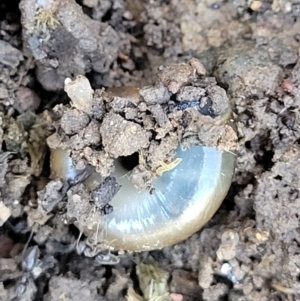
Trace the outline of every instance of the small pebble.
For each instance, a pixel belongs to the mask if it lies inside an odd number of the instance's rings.
[[[11,211],[1,200],[0,205],[0,226],[2,226],[7,220],[11,215]]]
[[[239,243],[239,235],[236,233],[230,230],[223,233],[221,239],[221,244],[218,250],[217,249],[217,254],[218,260],[222,261],[223,260],[229,260],[235,257],[238,243]]]
[[[0,40],[0,63],[1,63],[14,69],[17,68],[17,67],[24,58],[22,52],[12,46],[7,42],[2,40]]]
[[[16,110],[20,113],[23,113],[29,111],[33,111],[37,110],[40,105],[41,101],[39,97],[35,92],[30,89],[26,87],[19,87],[17,91],[16,92],[17,99],[14,103],[13,105]]]
[[[174,301],[183,301],[183,296],[180,294],[175,293],[171,293],[170,296],[171,300]]]
[[[261,8],[262,4],[262,2],[260,1],[253,1],[250,6],[250,7],[253,11],[257,11]]]
[[[210,7],[215,10],[219,9],[220,8],[220,4],[218,3],[213,3],[213,5],[212,3]]]
[[[8,90],[6,88],[2,87],[0,87],[0,99],[4,99],[8,98]]]

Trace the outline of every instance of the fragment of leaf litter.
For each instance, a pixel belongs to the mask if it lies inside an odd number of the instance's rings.
[[[168,278],[169,276],[167,272],[160,269],[156,262],[151,261],[147,263],[141,263],[141,262],[137,264],[136,271],[138,276],[140,289],[143,293],[143,297],[139,296],[131,287],[128,291],[127,301],[130,301],[168,301],[169,299]]]

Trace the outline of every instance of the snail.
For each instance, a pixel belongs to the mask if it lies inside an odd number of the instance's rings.
[[[150,192],[146,189],[139,189],[134,186],[127,175],[128,171],[122,163],[121,158],[115,159],[115,172],[110,176],[115,177],[120,187],[110,203],[114,210],[110,213],[104,216],[99,228],[105,227],[104,244],[115,250],[140,251],[159,249],[181,242],[199,230],[208,222],[218,209],[226,196],[230,187],[235,168],[236,158],[235,150],[222,151],[214,147],[210,147],[195,145],[188,149],[184,149],[179,146],[176,152],[176,164],[170,168],[167,167],[153,183],[154,191]],[[77,175],[68,151],[59,149],[51,149],[52,172],[57,176],[65,180],[74,180]],[[104,180],[98,173],[94,172],[82,183],[92,190]],[[231,111],[227,110],[223,115],[216,118],[217,124],[227,124],[231,122]],[[134,96],[138,89],[132,89],[130,93]],[[121,93],[122,89],[118,89],[111,93]]]

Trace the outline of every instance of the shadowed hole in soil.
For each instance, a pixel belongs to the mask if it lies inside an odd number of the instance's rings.
[[[19,0],[9,0],[11,1],[6,1],[4,4],[4,1],[1,1],[0,6],[0,21],[5,20],[9,23],[7,24],[12,24],[18,20],[20,19],[20,15],[21,15],[19,8]],[[5,8],[5,9],[2,7],[3,5]]]
[[[244,145],[245,145],[245,148],[250,150],[251,148],[251,142],[250,141],[246,141]]]
[[[272,160],[274,155],[274,152],[272,151],[265,151],[263,155],[261,156],[255,156],[256,161],[261,165],[262,165],[265,170],[270,170],[274,164]]]
[[[49,289],[49,281],[48,277],[44,276],[39,279],[38,278],[37,289],[38,289],[37,294],[36,300],[43,300],[43,296],[48,293]]]
[[[153,258],[155,260],[158,262],[161,262],[166,260],[166,258],[164,254],[161,250],[154,250],[149,252],[150,254]]]
[[[234,209],[236,205],[235,206],[234,197],[236,194],[236,189],[234,185],[232,185],[229,190],[226,197],[225,198],[221,206],[226,208],[226,210],[230,211]]]
[[[223,283],[228,287],[230,288],[228,289],[232,289],[233,288],[233,284],[227,277],[220,275],[216,275],[215,273],[214,277],[217,283]]]
[[[129,171],[130,171],[136,167],[139,163],[139,156],[138,152],[135,152],[135,153],[129,156],[124,156],[120,157],[120,161],[123,167]]]
[[[146,24],[142,22],[138,22],[137,24],[136,22],[136,25],[128,29],[128,33],[132,34],[134,37],[142,39],[144,38],[144,33],[143,29],[145,25]]]
[[[108,22],[110,21],[113,14],[113,7],[111,6],[105,13],[102,17],[101,20],[101,22]]]
[[[138,276],[136,272],[136,268],[133,268],[130,274],[130,277],[133,283],[133,285],[134,291],[140,295],[144,295],[143,294],[140,288],[139,283]]]
[[[233,210],[236,210],[237,206],[239,208],[240,206],[236,204],[235,196],[237,196],[250,184],[252,184],[255,188],[257,184],[257,180],[255,178],[254,174],[249,172],[246,173],[236,172],[234,179],[230,188],[221,206],[221,208],[222,208],[229,212]],[[252,207],[250,205],[247,211],[247,215],[251,218],[255,218],[255,212]],[[243,184],[239,183],[239,177],[243,177]]]
[[[78,238],[80,236],[80,232],[79,230],[75,225],[71,224],[68,226],[70,232],[74,237]],[[85,236],[83,233],[81,236],[81,238],[82,240]]]
[[[273,146],[270,141],[269,139],[269,135],[268,133],[264,135],[259,135],[255,136],[252,140],[245,143],[245,147],[253,152],[257,153],[254,157],[254,158],[258,164],[262,166],[264,170],[270,170],[274,164],[272,160],[274,155]]]

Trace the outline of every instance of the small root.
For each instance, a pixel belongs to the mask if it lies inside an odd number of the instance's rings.
[[[54,29],[61,24],[60,23],[54,16],[55,12],[55,10],[53,9],[39,9],[35,17],[35,25],[38,30],[44,33],[47,32],[47,29],[50,28]]]
[[[160,176],[165,172],[169,171],[175,168],[182,160],[181,158],[176,158],[175,160],[169,163],[161,162],[160,163],[160,167],[156,170],[156,174]]]

